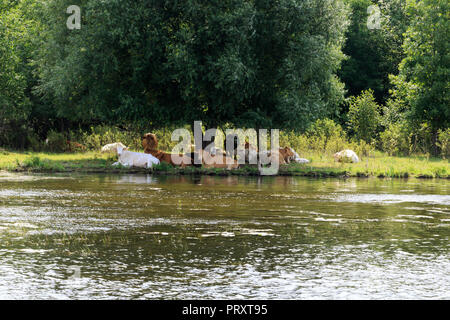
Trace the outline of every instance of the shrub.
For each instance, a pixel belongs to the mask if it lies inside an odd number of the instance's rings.
[[[86,151],[86,147],[83,145],[77,142],[71,141],[67,141],[67,151],[70,152],[84,152]]]
[[[301,154],[308,151],[309,149],[309,143],[308,138],[304,135],[295,134],[294,132],[290,132],[280,131],[279,142],[281,147],[282,146],[287,146],[292,147],[297,153]]]
[[[63,152],[67,150],[67,140],[64,134],[52,130],[48,132],[46,142],[46,149],[51,152]]]
[[[29,132],[27,138],[27,143],[30,149],[35,152],[43,150],[45,147],[45,143],[40,139],[38,135],[32,132]]]
[[[100,150],[102,146],[111,143],[118,142],[122,143],[131,149],[137,150],[141,149],[141,140],[142,134],[136,130],[122,130],[116,127],[103,125],[97,126],[92,126],[89,131],[81,131],[76,132],[72,131],[70,134],[72,140],[76,141],[87,149],[90,150]]]
[[[311,136],[316,136],[321,137],[326,139],[330,139],[333,136],[340,136],[345,135],[344,131],[343,131],[341,126],[330,119],[318,119],[317,121],[313,123],[309,129],[307,131],[308,135]]]
[[[373,141],[376,137],[377,130],[380,122],[381,122],[381,117],[379,112],[380,108],[375,101],[372,90],[362,91],[361,96],[350,98],[350,103],[348,116],[349,118],[349,127],[353,132],[357,140],[363,140],[369,143]]]
[[[434,144],[432,137],[433,135],[431,127],[428,123],[422,123],[415,127],[410,129],[410,153],[421,154],[429,154],[433,149]]]
[[[298,134],[291,132],[280,131],[280,146],[288,146],[293,148],[300,154],[311,151],[317,151],[323,153],[333,154],[346,148],[349,146],[345,132],[340,125],[329,119],[319,119],[311,125],[305,134]]]
[[[396,155],[406,155],[410,154],[410,134],[407,126],[405,122],[399,123],[394,123],[390,125],[385,131],[380,134],[380,140],[383,151],[387,152],[389,156]]]
[[[334,153],[346,148],[348,144],[346,135],[343,129],[340,125],[329,119],[320,119],[313,123],[307,132],[308,140],[309,138],[310,149],[323,152]]]
[[[169,152],[179,142],[171,142],[171,135],[174,127],[170,127],[161,129],[153,129],[133,127],[123,129],[113,126],[99,125],[97,126],[93,126],[87,131],[77,130],[79,131],[71,131],[69,135],[71,141],[75,141],[83,146],[88,150],[94,150],[99,151],[101,147],[107,144],[117,142],[121,142],[132,150],[138,151],[142,151],[142,142],[141,138],[144,133],[149,132],[156,134],[159,144],[159,148]]]
[[[354,144],[352,147],[352,148],[359,157],[364,156],[364,157],[368,157],[372,154],[374,153],[375,149],[373,145],[368,143],[363,140],[358,141],[360,142]]]
[[[438,139],[437,144],[438,146],[441,150],[441,154],[444,160],[450,156],[450,128],[445,129],[447,130],[441,130],[443,129],[438,130]]]
[[[17,149],[26,149],[29,145],[28,137],[30,133],[30,129],[28,128],[26,124],[13,122],[9,122],[3,123],[0,118],[0,146],[12,148]],[[0,109],[4,106],[0,105]]]
[[[328,142],[326,146],[326,151],[331,154],[333,154],[340,151],[345,149],[348,148],[349,144],[346,138],[342,136],[333,136]]]

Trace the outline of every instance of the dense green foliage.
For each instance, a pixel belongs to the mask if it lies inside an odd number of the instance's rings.
[[[37,44],[37,40],[39,33],[39,24],[34,20],[38,6],[37,1],[16,1],[0,0],[0,145],[11,145],[18,146],[23,148],[26,144],[26,137],[33,133],[28,130],[27,126],[36,103],[35,98],[31,92],[32,87],[36,84],[36,79],[33,74],[32,60]]]
[[[435,134],[438,129],[448,128],[450,124],[450,85],[449,81],[450,69],[450,57],[449,53],[450,43],[450,2],[443,0],[423,0],[415,6],[409,6],[410,14],[416,16],[407,32],[404,47],[406,55],[400,66],[400,76],[402,80],[411,83],[413,92],[412,97],[408,100],[411,110],[411,118],[417,121],[427,121]]]
[[[373,96],[373,91],[369,90],[361,93],[361,95],[357,97],[352,97],[350,100],[350,104],[348,116],[349,118],[349,126],[358,140],[363,140],[369,143],[376,137],[377,132],[380,122],[379,106],[377,104]]]
[[[406,30],[409,22],[409,18],[406,13],[406,0],[373,1],[369,0],[346,0],[345,2],[349,4],[351,8],[350,26],[346,34],[347,39],[343,51],[349,57],[343,64],[339,74],[342,80],[343,80],[350,95],[356,95],[365,90],[372,89],[378,102],[384,102],[388,96],[388,92],[391,87],[389,80],[389,74],[397,74],[400,61],[405,57],[401,47],[404,39],[403,34]],[[375,14],[368,14],[368,8],[372,5],[376,5],[381,11],[379,28],[368,29],[369,18]]]
[[[332,149],[353,143],[371,145],[392,154],[431,153],[446,156],[448,148],[448,130],[450,123],[449,90],[449,2],[445,0],[223,0],[219,1],[133,0],[0,0],[0,147],[72,150],[72,145],[63,140],[85,140],[89,149],[121,136],[138,147],[140,134],[145,131],[191,125],[194,120],[202,120],[207,127],[225,126],[279,128],[290,132],[289,139],[319,139],[321,144],[333,141]],[[81,30],[69,30],[66,25],[69,4],[81,7]],[[379,28],[369,29],[370,5],[377,5],[381,12]]]
[[[96,1],[83,1],[84,14],[82,30],[68,31],[61,20],[64,16],[60,14],[72,1],[58,0],[49,8],[48,37],[52,40],[45,43],[41,56],[42,83],[38,89],[49,96],[61,116],[85,122],[95,120],[114,123],[144,121],[155,126],[176,123],[182,124],[201,119],[207,125],[214,126],[230,122],[247,126],[282,126],[305,130],[310,120],[332,113],[343,99],[343,89],[335,75],[343,56],[340,49],[344,39],[346,12],[342,2],[337,0],[277,1],[249,1],[233,0],[180,2],[151,0],[145,1],[126,0],[102,2]]]

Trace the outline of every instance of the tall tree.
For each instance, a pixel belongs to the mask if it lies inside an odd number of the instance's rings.
[[[347,39],[343,51],[349,57],[344,62],[339,74],[346,87],[349,95],[354,96],[358,95],[364,90],[372,89],[378,102],[386,102],[390,87],[389,74],[397,74],[400,61],[405,57],[401,46],[403,42],[403,35],[409,23],[409,19],[406,13],[406,0],[387,0],[383,1],[367,0],[346,0],[351,9],[351,23],[346,35]],[[368,24],[375,15],[375,11],[367,10],[374,5],[379,11],[379,23],[370,28]]]
[[[41,84],[38,90],[53,101],[60,115],[81,121],[99,120],[115,122],[144,121],[154,126],[164,126],[170,123],[190,123],[195,120],[201,120],[209,127],[229,122],[244,126],[276,126],[301,130],[307,127],[310,121],[334,112],[343,97],[343,86],[335,76],[343,55],[341,51],[346,23],[346,9],[341,0],[218,0],[206,1],[144,0],[78,1],[82,10],[82,30],[66,30],[64,9],[77,1],[54,0],[49,8],[49,40],[43,47],[41,58]]]
[[[349,127],[357,140],[363,140],[370,144],[376,137],[378,128],[380,124],[380,108],[375,101],[372,90],[362,91],[360,96],[350,98],[349,117]]]
[[[33,55],[37,46],[36,40],[39,36],[40,25],[35,16],[36,8],[41,5],[32,0],[20,0],[16,1],[6,0],[0,0],[0,145],[15,146],[25,147],[27,142],[25,133],[31,124],[30,119],[33,110],[33,105],[36,101],[32,91],[33,86],[36,84],[36,78],[34,74]]]
[[[431,129],[433,137],[433,142],[436,146],[437,135],[438,129],[447,129],[450,125],[450,57],[449,53],[450,41],[450,3],[445,0],[426,0],[418,1],[410,0],[407,12],[414,17],[407,31],[404,46],[406,56],[400,65],[400,75],[393,78],[399,91],[408,88],[407,94],[398,95],[397,99],[403,99],[397,103],[406,107],[410,122],[427,122]],[[434,154],[438,152],[435,146]]]

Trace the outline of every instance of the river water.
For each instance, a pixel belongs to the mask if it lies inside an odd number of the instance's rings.
[[[0,299],[419,299],[450,299],[450,180],[324,179],[312,179],[300,177],[203,177],[134,175],[31,175],[0,173]]]

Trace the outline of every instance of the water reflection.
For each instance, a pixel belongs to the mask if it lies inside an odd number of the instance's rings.
[[[449,228],[450,218],[448,180],[385,180],[373,179],[321,180],[292,177],[246,177],[118,175],[35,175],[9,175],[0,177],[0,298],[60,298],[243,299],[331,299],[450,298]]]

